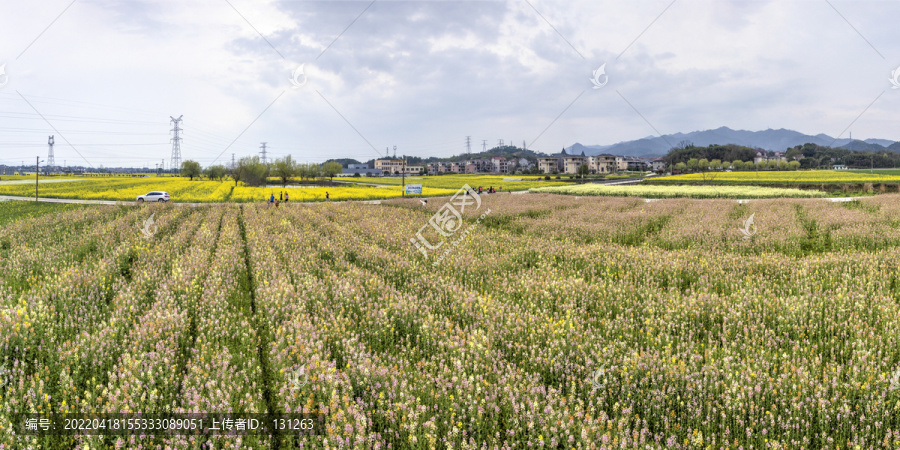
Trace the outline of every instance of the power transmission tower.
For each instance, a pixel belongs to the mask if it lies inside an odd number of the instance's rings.
[[[234,169],[236,167],[235,158],[235,153],[232,153],[231,169]]]
[[[180,167],[181,163],[181,150],[180,143],[182,139],[180,135],[182,129],[180,126],[183,116],[182,114],[177,119],[171,116],[170,117],[174,127],[171,131],[175,133],[172,139],[172,151],[170,169]]]
[[[486,147],[487,143],[486,145],[487,140],[483,140],[483,152],[486,152]]]
[[[267,163],[267,144],[266,142],[262,142],[260,147],[261,149],[262,161],[263,165]]]
[[[523,150],[527,150],[527,147],[526,142],[527,141],[523,140]]]
[[[470,136],[466,136],[466,141],[467,153],[469,156],[470,158],[471,154],[471,141]]]
[[[54,141],[54,135],[50,135],[48,141],[49,149],[47,163],[47,167],[51,169],[55,166],[54,149],[53,151]]]
[[[396,158],[396,153],[397,147],[395,144],[393,147],[394,155],[395,160]]]
[[[502,147],[504,145],[504,141],[501,139],[499,139],[498,142],[498,146]]]

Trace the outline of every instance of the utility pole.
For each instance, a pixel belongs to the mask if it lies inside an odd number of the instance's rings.
[[[170,115],[171,121],[174,125],[174,127],[171,131],[175,133],[172,139],[172,151],[170,168],[174,169],[181,166],[181,152],[180,143],[182,139],[179,132],[184,131],[180,127],[183,115],[176,119]]]
[[[39,169],[39,156],[37,156],[36,159],[36,170],[35,197],[35,202],[39,201],[38,200],[38,189]]]
[[[262,158],[262,163],[265,165],[267,162],[267,144],[266,142],[262,142],[260,147],[261,151]]]
[[[402,196],[405,197],[405,182],[406,162],[406,155],[403,155],[403,163],[402,168],[403,166],[402,173]],[[396,151],[396,145],[395,147],[395,153]]]
[[[164,159],[162,159],[160,165],[160,171],[159,176],[165,170],[164,167]]]

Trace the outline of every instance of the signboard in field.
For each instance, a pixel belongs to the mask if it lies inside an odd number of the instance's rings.
[[[408,184],[404,187],[406,188],[405,193],[407,195],[421,195],[422,193],[422,184]]]

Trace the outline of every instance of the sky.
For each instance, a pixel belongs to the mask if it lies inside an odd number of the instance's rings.
[[[657,135],[727,127],[750,130],[788,128],[812,135],[900,140],[900,87],[900,46],[893,17],[900,17],[900,1],[818,1],[643,0],[630,2],[585,0],[439,1],[334,1],[224,0],[185,1],[43,0],[39,2],[0,1],[0,165],[33,164],[36,157],[47,160],[47,136],[54,135],[56,165],[170,167],[172,117],[183,116],[181,154],[206,166],[258,154],[264,141],[269,159],[290,155],[300,162],[321,162],[334,157],[364,161],[392,154],[445,157],[465,152],[469,135],[473,152],[503,143],[551,153],[573,144],[602,145]]]

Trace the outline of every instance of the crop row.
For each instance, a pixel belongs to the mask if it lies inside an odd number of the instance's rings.
[[[847,204],[799,199],[760,200],[741,205],[726,201],[663,200],[648,204],[638,199],[527,194],[482,196],[480,209],[469,208],[458,234],[466,237],[435,266],[434,255],[423,256],[409,241],[443,205],[400,200],[381,205],[347,204],[289,205],[278,209],[255,205],[190,208],[87,208],[14,223],[0,232],[6,243],[0,313],[0,348],[5,376],[0,413],[0,443],[11,447],[282,448],[597,448],[602,446],[703,447],[896,447],[900,442],[900,391],[891,385],[900,368],[900,265],[897,196],[882,196]],[[303,412],[324,419],[316,436],[174,437],[17,437],[10,434],[10,413],[35,411],[120,412]],[[160,228],[150,240],[138,230],[152,212]],[[54,264],[51,274],[37,269],[42,255]],[[752,213],[755,228],[745,227]]]

